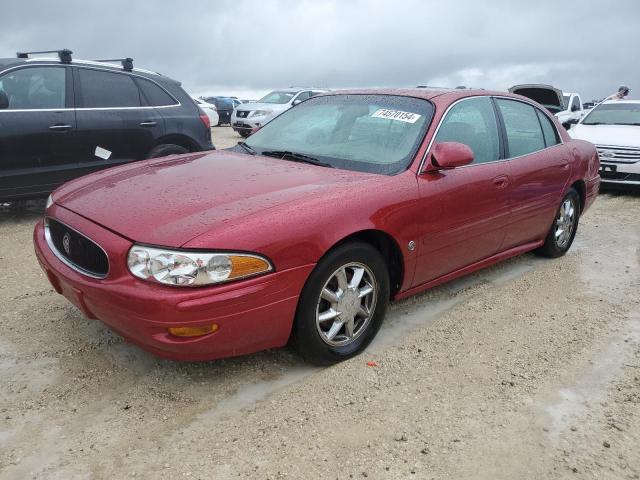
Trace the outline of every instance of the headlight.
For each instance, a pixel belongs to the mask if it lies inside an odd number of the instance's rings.
[[[266,110],[257,110],[252,112],[251,117],[265,116],[272,113],[272,111]]]
[[[52,197],[53,196],[49,195],[46,201],[45,210],[46,210],[53,204]]]
[[[249,277],[273,271],[272,265],[265,258],[255,255],[240,253],[214,253],[170,250],[134,245],[129,252],[127,261],[129,270],[134,276],[145,280],[154,281],[162,284],[178,286],[195,286],[220,283]]]

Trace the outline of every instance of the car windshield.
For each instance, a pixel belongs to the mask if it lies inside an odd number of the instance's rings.
[[[612,125],[633,125],[640,126],[640,103],[607,103],[600,105],[592,110],[584,119],[581,123],[584,125],[597,125],[601,124]]]
[[[406,169],[413,159],[432,117],[433,109],[431,102],[415,98],[390,95],[345,95],[314,97],[283,113],[248,138],[245,144],[259,154],[274,152],[285,152],[303,155],[337,168],[390,175],[398,173]]]
[[[261,98],[258,103],[285,104],[287,103],[295,96],[296,92],[274,91]]]

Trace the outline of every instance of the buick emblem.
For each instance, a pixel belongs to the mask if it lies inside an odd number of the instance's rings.
[[[62,240],[62,245],[64,250],[67,255],[70,255],[70,242],[71,240],[69,232],[66,232],[63,237]]]

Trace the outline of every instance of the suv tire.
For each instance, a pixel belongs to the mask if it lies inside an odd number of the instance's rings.
[[[186,148],[179,145],[171,144],[162,144],[153,148],[148,154],[147,158],[155,158],[162,157],[170,155],[175,155],[184,154],[190,152]]]

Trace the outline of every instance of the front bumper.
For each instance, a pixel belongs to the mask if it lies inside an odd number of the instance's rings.
[[[89,318],[100,320],[131,342],[156,355],[169,359],[190,361],[209,360],[245,354],[285,345],[289,337],[300,291],[314,264],[223,285],[193,288],[178,288],[150,283],[133,277],[127,270],[126,258],[131,242],[55,204],[49,209],[48,214],[89,237],[105,249],[109,258],[110,268],[108,276],[101,280],[85,276],[64,263],[54,254],[45,240],[43,221],[38,222],[34,231],[35,252],[40,265],[56,291],[63,295]],[[208,325],[212,323],[219,324],[218,332],[198,337],[176,337],[168,333],[168,327]]]
[[[602,183],[614,185],[633,185],[640,186],[640,162],[632,163],[607,162],[602,160],[602,157],[600,160],[600,175]]]
[[[274,114],[257,117],[256,118],[250,116],[245,118],[238,117],[236,111],[234,111],[231,117],[231,125],[234,131],[241,132],[245,132],[262,127],[272,119],[276,116]]]

